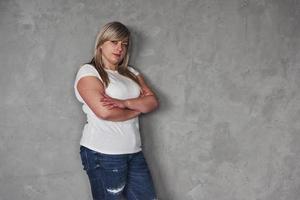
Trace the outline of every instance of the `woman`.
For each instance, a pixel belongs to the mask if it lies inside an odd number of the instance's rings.
[[[150,112],[157,108],[158,102],[155,95],[145,82],[141,74],[133,68],[128,66],[129,56],[128,50],[131,42],[130,37],[130,33],[126,26],[119,22],[112,22],[105,25],[99,33],[96,40],[94,55],[90,63],[81,66],[77,74],[74,86],[76,98],[83,104],[82,110],[87,114],[87,124],[85,124],[82,137],[80,143],[80,154],[84,168],[89,178],[92,194],[94,200],[115,200],[125,196],[127,200],[151,200],[156,199],[156,197],[150,172],[142,152],[141,145],[138,118],[140,114]]]

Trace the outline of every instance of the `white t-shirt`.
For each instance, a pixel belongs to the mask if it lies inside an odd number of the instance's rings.
[[[87,115],[87,122],[84,127],[82,136],[79,144],[95,151],[106,154],[122,154],[133,153],[141,151],[141,144],[139,128],[139,122],[138,117],[129,120],[118,122],[108,121],[97,117],[84,101],[77,90],[77,83],[82,77],[89,76],[94,76],[98,78],[102,81],[100,76],[96,69],[91,64],[85,64],[79,68],[76,77],[74,86],[76,98],[83,104],[82,108],[84,113]],[[108,86],[105,90],[106,94],[113,98],[122,99],[137,98],[140,94],[140,89],[139,85],[130,79],[120,74],[116,71],[105,69],[108,74],[110,82]],[[130,71],[137,75],[140,73],[133,68],[128,66]]]

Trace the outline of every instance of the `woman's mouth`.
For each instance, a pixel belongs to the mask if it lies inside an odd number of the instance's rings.
[[[114,56],[119,57],[121,56],[121,54],[117,54],[113,53]]]

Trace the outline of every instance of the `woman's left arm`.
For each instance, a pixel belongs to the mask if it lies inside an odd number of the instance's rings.
[[[100,100],[105,103],[103,104],[111,108],[117,107],[121,108],[125,108],[138,111],[142,113],[148,113],[154,110],[158,107],[158,101],[156,96],[154,93],[145,82],[144,78],[140,75],[137,75],[141,87],[142,93],[140,97],[130,99],[122,100],[112,98],[106,95],[105,94],[104,98]]]

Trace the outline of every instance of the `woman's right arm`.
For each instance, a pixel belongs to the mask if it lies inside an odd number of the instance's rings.
[[[85,102],[89,107],[95,114],[98,117],[105,120],[112,121],[125,121],[133,118],[139,115],[141,112],[128,109],[124,109],[118,108],[109,109],[105,106],[104,106],[102,102],[99,102],[105,92],[104,87],[101,81],[97,78],[93,76],[87,76],[80,79],[77,84],[77,89],[80,95]]]

